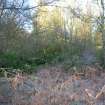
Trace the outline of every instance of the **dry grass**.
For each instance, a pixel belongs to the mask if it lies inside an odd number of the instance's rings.
[[[11,85],[14,91],[14,95],[12,100],[12,104],[15,105],[105,105],[104,99],[105,100],[104,96],[105,90],[105,73],[102,72],[102,73],[97,70],[96,68],[92,67],[86,67],[86,69],[85,73],[77,73],[73,75],[70,75],[70,73],[66,73],[62,71],[61,70],[60,68],[56,68],[52,67],[53,68],[40,70],[37,74],[29,76],[23,76],[19,74],[15,76],[17,77],[12,78]],[[30,80],[33,83],[34,87],[33,91],[19,92],[18,90],[19,86],[20,86],[24,85],[26,80]]]

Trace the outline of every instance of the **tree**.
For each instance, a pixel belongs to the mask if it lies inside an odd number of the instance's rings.
[[[100,20],[101,31],[102,35],[103,47],[103,62],[105,66],[105,1],[104,0],[100,0],[101,4],[101,8],[102,10]]]
[[[103,63],[105,67],[105,0],[94,0],[99,8],[100,14],[101,15],[97,17],[93,17],[96,21],[97,22],[100,34],[100,38],[102,35],[102,39],[103,51]]]

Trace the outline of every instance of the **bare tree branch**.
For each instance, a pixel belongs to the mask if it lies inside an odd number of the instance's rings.
[[[25,3],[24,0],[23,1],[22,6],[20,7],[13,6],[9,7],[0,7],[0,10],[4,10],[2,9],[6,10],[10,9],[11,10],[21,10],[19,9],[24,10],[29,10],[37,8],[41,6],[46,6],[51,4],[55,2],[55,1],[59,1],[57,0],[53,0],[49,2],[39,5],[31,7],[23,7],[24,3]]]

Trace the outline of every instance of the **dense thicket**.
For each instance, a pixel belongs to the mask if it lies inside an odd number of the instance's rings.
[[[15,0],[14,1],[4,0],[0,0],[0,67],[7,68],[17,68],[30,72],[36,68],[38,66],[44,64],[59,64],[66,68],[65,69],[65,70],[69,70],[69,68],[74,67],[80,67],[83,65],[91,65],[99,63],[97,64],[104,66],[105,57],[104,56],[105,51],[104,45],[105,47],[104,22],[104,1],[91,2],[93,4],[98,7],[98,4],[100,4],[101,13],[98,15],[93,15],[92,12],[91,8],[87,8],[87,12],[83,14],[83,9],[79,5],[75,7],[64,7],[60,6],[58,1],[58,5],[47,3],[44,2],[39,0],[38,4],[39,5],[32,8],[30,8],[24,0],[23,1],[19,1]],[[32,32],[30,34],[29,31],[29,27],[27,30],[27,26],[33,26]],[[32,11],[34,11],[33,8],[35,9],[35,12],[31,14]]]

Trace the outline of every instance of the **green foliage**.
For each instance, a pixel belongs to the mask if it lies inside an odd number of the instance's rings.
[[[32,62],[31,64],[27,58],[25,59],[20,56],[18,56],[14,53],[9,52],[9,53],[4,54],[0,54],[0,67],[7,68],[20,69],[24,72],[31,73],[34,68],[35,70],[36,64],[35,66]]]
[[[50,46],[50,45],[46,48],[41,49],[37,52],[36,56],[37,54],[38,59],[37,60],[37,64],[39,61],[40,65],[42,63],[43,64],[47,63],[51,63],[51,61],[57,57],[57,55],[61,54],[60,53],[60,50],[58,46],[59,45],[54,46]],[[58,47],[58,48],[57,49],[57,47]]]
[[[12,66],[16,67],[17,63],[17,59],[16,61],[17,57],[16,54],[15,54],[11,52],[12,53],[0,54],[0,63],[2,67],[5,66],[3,67],[8,67]]]
[[[103,67],[105,67],[104,60],[103,54],[104,56],[103,52],[104,53],[103,49],[97,49],[96,51],[96,55],[98,63]]]

